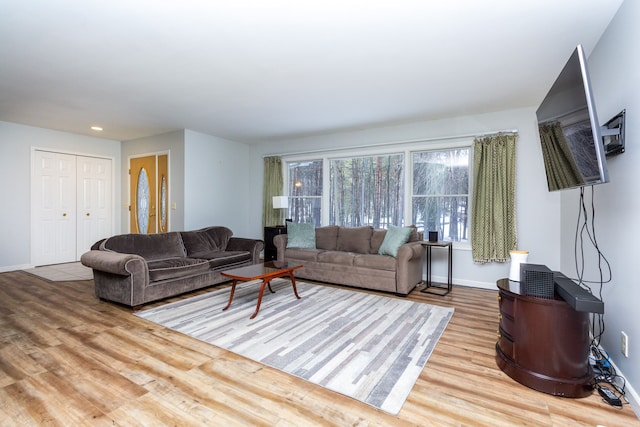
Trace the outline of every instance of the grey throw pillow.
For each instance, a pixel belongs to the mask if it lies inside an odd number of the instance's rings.
[[[287,222],[287,248],[316,248],[315,225],[310,223],[301,223]]]
[[[396,257],[400,246],[408,242],[412,232],[413,232],[413,228],[407,228],[397,227],[390,225],[388,230],[380,247],[378,253],[384,255],[388,255]]]

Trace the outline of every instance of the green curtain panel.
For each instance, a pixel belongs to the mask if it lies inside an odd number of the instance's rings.
[[[543,125],[539,127],[544,161],[547,174],[548,187],[550,191],[557,190],[561,188],[574,187],[584,183],[578,168],[572,156],[567,142],[559,122],[551,124]]]
[[[263,196],[263,226],[269,226],[282,225],[283,221],[281,217],[282,214],[281,209],[273,209],[272,196],[282,196],[283,186],[282,162],[280,157],[264,157],[264,173]]]
[[[505,262],[509,260],[509,251],[516,248],[517,242],[515,207],[515,143],[517,138],[517,134],[497,134],[474,140],[474,184],[472,218],[472,253],[474,262],[481,263],[494,262]]]

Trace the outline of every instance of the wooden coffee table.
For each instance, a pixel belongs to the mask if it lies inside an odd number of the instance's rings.
[[[298,300],[300,297],[297,292],[293,271],[304,266],[297,264],[290,264],[286,262],[276,261],[270,261],[263,264],[256,264],[224,271],[220,274],[226,277],[233,279],[229,301],[227,305],[223,310],[227,310],[231,305],[235,290],[236,285],[239,281],[243,282],[257,280],[262,280],[259,292],[257,304],[255,312],[250,317],[250,319],[255,318],[259,311],[265,287],[268,287],[271,293],[275,293],[270,286],[270,281],[275,278],[279,278],[287,276],[290,278],[294,294]]]

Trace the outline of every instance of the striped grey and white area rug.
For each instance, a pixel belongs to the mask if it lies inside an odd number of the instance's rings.
[[[260,310],[255,320],[248,319],[255,310],[260,282],[246,282],[237,286],[232,306],[226,311],[221,311],[228,301],[230,289],[223,289],[135,313],[140,317],[225,349],[379,408],[394,415],[399,412],[453,314],[453,308],[444,307],[296,281],[300,300],[295,298],[289,280],[277,279],[272,281],[273,294],[266,289]]]

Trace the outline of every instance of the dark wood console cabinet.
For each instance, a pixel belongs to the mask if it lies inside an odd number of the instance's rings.
[[[277,235],[286,234],[287,230],[286,226],[268,226],[264,228],[264,261],[272,261],[277,259],[277,250],[273,242],[273,238]]]
[[[552,299],[545,299],[520,294],[520,283],[501,278],[497,283],[500,314],[498,341],[496,345],[496,362],[500,369],[519,383],[542,392],[565,397],[585,397],[593,392],[593,373],[588,361],[588,355],[590,343],[589,332],[589,314],[575,310],[557,295]]]

